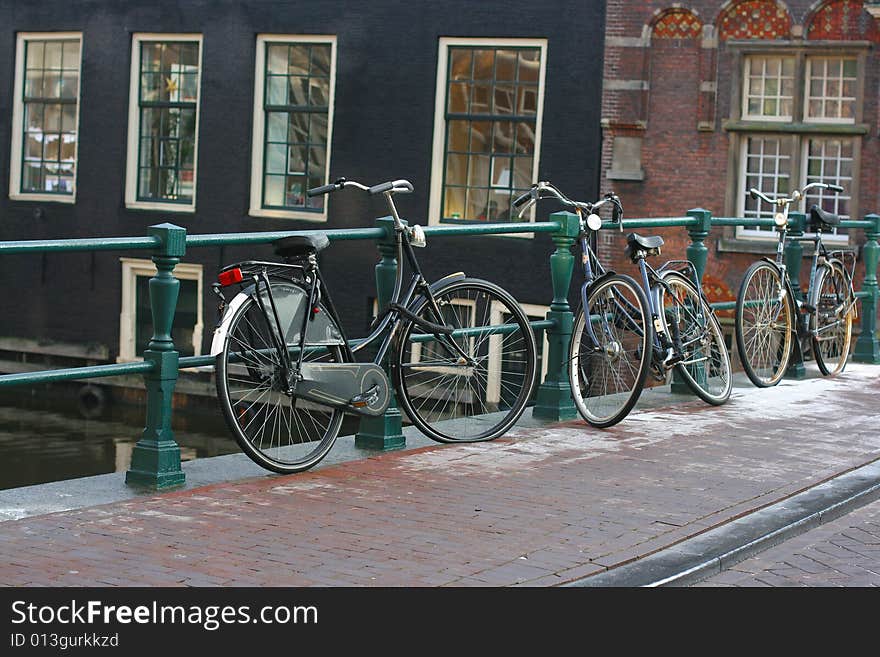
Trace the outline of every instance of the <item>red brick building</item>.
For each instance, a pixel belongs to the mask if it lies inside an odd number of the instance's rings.
[[[682,4],[663,0],[608,0],[602,117],[603,135],[602,189],[620,194],[628,217],[681,216],[690,208],[702,207],[721,217],[772,217],[769,206],[748,199],[747,189],[754,186],[770,193],[791,191],[815,180],[838,183],[847,191],[837,197],[810,196],[801,211],[815,203],[854,220],[880,211],[880,53],[880,3],[855,0],[691,0]],[[733,299],[746,266],[761,254],[774,252],[775,235],[771,230],[715,227],[706,242],[710,252],[705,284],[713,296]],[[603,237],[602,255],[621,271],[632,269],[622,258],[623,240],[611,234]],[[683,257],[689,238],[683,229],[665,229],[666,257]],[[866,240],[862,230],[842,231],[830,240],[857,248]],[[857,290],[865,271],[860,261],[856,273]]]

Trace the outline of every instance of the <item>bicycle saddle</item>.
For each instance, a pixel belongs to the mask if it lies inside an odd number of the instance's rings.
[[[305,256],[319,252],[329,246],[330,242],[328,237],[324,234],[316,235],[296,235],[276,240],[273,244],[276,253],[283,258],[293,258]]]
[[[627,246],[625,250],[625,255],[636,263],[640,257],[646,257],[660,254],[660,248],[664,243],[663,237],[658,236],[642,236],[635,233],[631,233],[627,235]]]
[[[635,233],[631,233],[627,235],[627,241],[628,245],[634,245],[646,250],[659,249],[664,243],[662,236],[642,236]]]
[[[810,218],[812,223],[816,224],[821,223],[833,227],[839,225],[841,220],[838,215],[822,210],[819,206],[813,205],[810,209]]]

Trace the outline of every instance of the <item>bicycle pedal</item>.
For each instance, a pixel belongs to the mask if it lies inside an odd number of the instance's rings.
[[[673,367],[680,362],[684,360],[684,355],[677,353],[670,354],[664,359],[663,364],[665,368],[669,369]]]

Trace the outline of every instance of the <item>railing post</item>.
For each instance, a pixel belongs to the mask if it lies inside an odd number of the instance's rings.
[[[574,265],[574,258],[570,250],[580,231],[578,215],[567,212],[559,212],[551,215],[550,219],[559,223],[560,229],[551,235],[557,250],[550,256],[551,276],[554,296],[546,319],[554,321],[554,327],[547,332],[549,352],[547,374],[543,383],[539,386],[532,417],[556,421],[575,418],[578,414],[572,398],[567,369],[573,323],[573,313],[568,302],[568,296]]]
[[[702,289],[702,281],[708,258],[708,249],[704,243],[711,229],[711,212],[700,208],[688,210],[686,214],[696,220],[687,229],[691,242],[686,251],[686,258],[691,262],[695,269],[700,290]],[[674,369],[671,386],[671,393],[687,393],[692,394],[690,387],[682,380],[677,370]],[[697,380],[705,379],[705,370],[701,363],[690,366],[692,376]]]
[[[155,368],[145,376],[147,399],[146,425],[141,438],[133,450],[130,469],[126,473],[126,484],[158,490],[184,485],[185,475],[181,468],[180,449],[174,438],[171,426],[173,393],[178,375],[178,353],[175,349],[171,334],[180,283],[173,275],[174,268],[184,254],[186,245],[186,229],[167,223],[148,227],[148,235],[157,237],[162,241],[159,250],[152,258],[158,273],[148,282],[152,314],[153,334],[143,355],[145,361],[152,362]]]
[[[856,343],[852,359],[857,362],[880,364],[880,342],[877,335],[877,313],[880,306],[880,288],[878,288],[878,261],[880,261],[880,246],[878,242],[880,238],[880,215],[870,214],[865,217],[866,221],[872,222],[873,226],[865,230],[867,239],[863,249],[863,257],[865,265],[865,275],[862,290],[870,295],[862,299],[862,320],[861,331]]]
[[[389,406],[381,417],[364,417],[360,419],[359,429],[355,439],[355,445],[361,448],[385,450],[398,449],[405,446],[405,437],[402,431],[402,416],[397,406],[395,393],[392,388]],[[377,306],[380,313],[392,298],[397,273],[397,252],[393,217],[382,217],[377,220],[377,226],[385,229],[385,237],[377,243],[380,259],[375,268],[375,275],[377,291]],[[383,366],[388,373],[387,359]]]
[[[801,241],[788,240],[785,249],[784,257],[788,276],[797,301],[803,301],[803,292],[800,286],[800,274],[803,258],[803,249]],[[806,370],[804,364],[804,359],[800,341],[797,336],[793,336],[793,351],[791,360],[785,374],[785,378],[801,379],[806,377]],[[788,232],[791,237],[796,238],[803,237],[806,230],[806,214],[797,212],[790,212],[788,216]],[[795,303],[795,322],[801,322],[801,317]]]

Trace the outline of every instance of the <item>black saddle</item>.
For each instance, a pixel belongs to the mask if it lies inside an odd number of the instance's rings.
[[[329,246],[330,242],[329,238],[324,234],[316,235],[297,235],[283,238],[275,241],[273,245],[276,253],[283,258],[293,258],[302,257],[317,253]]]
[[[838,215],[822,210],[819,206],[813,205],[810,209],[810,218],[812,226],[818,226],[822,224],[831,227],[835,227],[839,225],[841,220]]]
[[[664,243],[662,236],[642,236],[635,233],[629,233],[627,237],[626,255],[634,261],[636,261],[638,252],[644,252],[646,257],[660,254],[660,248]]]

